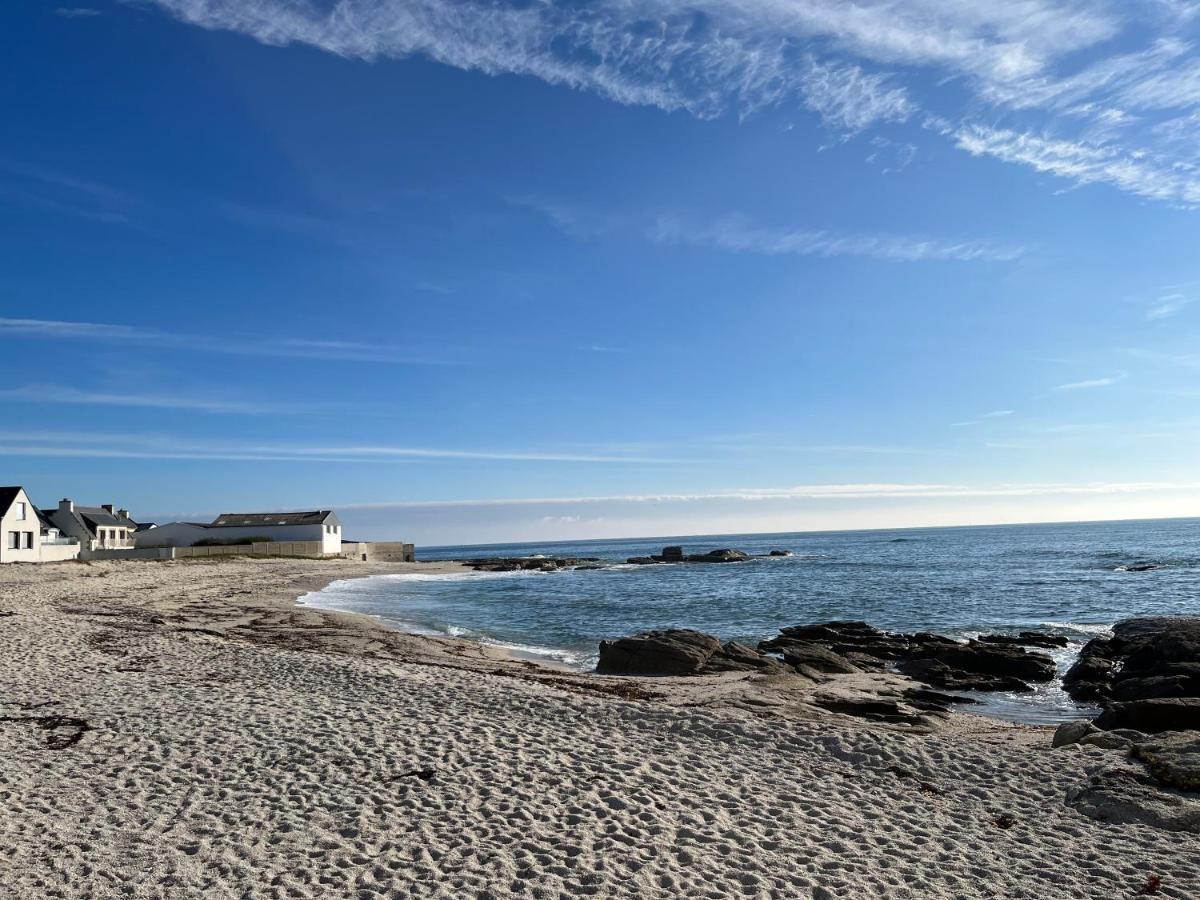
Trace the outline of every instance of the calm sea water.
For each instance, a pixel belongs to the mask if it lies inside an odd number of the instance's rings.
[[[1036,629],[1067,636],[1072,646],[1054,654],[1062,673],[1088,638],[1104,633],[1117,620],[1135,615],[1200,614],[1200,519],[1125,522],[758,535],[736,535],[418,549],[418,559],[430,560],[497,555],[597,556],[615,565],[600,570],[551,573],[385,576],[342,581],[304,599],[313,605],[374,615],[404,630],[485,640],[586,670],[595,666],[598,641],[654,628],[685,627],[750,642],[769,637],[786,625],[837,619],[862,619],[885,629],[933,631],[961,638],[982,632]],[[1080,711],[1055,684],[1039,687],[1034,695],[991,695],[981,712],[1032,722],[1056,721]],[[727,565],[624,566],[625,558],[652,553],[669,544],[682,544],[689,553],[729,546],[756,554],[784,548],[794,556]],[[1148,563],[1159,568],[1131,572],[1127,566]]]

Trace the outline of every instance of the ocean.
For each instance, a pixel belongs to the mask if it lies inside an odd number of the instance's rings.
[[[583,670],[594,668],[599,641],[650,629],[689,628],[751,643],[775,635],[782,626],[838,619],[861,619],[888,630],[931,631],[962,638],[988,632],[1033,629],[1066,636],[1071,646],[1052,653],[1062,674],[1088,639],[1105,634],[1114,622],[1130,616],[1200,614],[1200,519],[688,537],[418,548],[418,559],[438,560],[488,556],[596,556],[613,565],[602,569],[548,573],[417,574],[344,580],[305,598],[312,605],[367,614],[407,631],[474,638]],[[1028,694],[974,695],[984,700],[978,712],[1034,723],[1056,722],[1088,711],[1070,701],[1056,681]],[[727,546],[760,555],[776,548],[794,555],[733,564],[624,565],[625,558],[654,553],[674,543],[693,554]]]

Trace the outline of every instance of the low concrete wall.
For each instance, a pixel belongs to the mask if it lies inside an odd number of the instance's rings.
[[[78,557],[83,560],[169,560],[174,558],[174,548],[128,548],[130,549],[92,550],[81,550]]]
[[[249,544],[167,548],[173,550],[175,558],[194,558],[232,556],[270,556],[320,558],[325,558],[329,554],[324,554],[322,541],[296,541],[292,542],[257,542]]]
[[[41,544],[40,562],[53,562],[73,560],[78,558],[80,551],[80,546],[77,544]]]
[[[343,542],[341,555],[343,558],[368,561],[415,562],[415,548],[413,544],[400,542]]]

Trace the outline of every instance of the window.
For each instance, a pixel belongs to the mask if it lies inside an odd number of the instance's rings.
[[[19,502],[15,504],[16,510],[16,521],[25,521],[27,514],[27,504],[24,502]]]
[[[23,532],[23,549],[28,549],[30,550],[34,548],[33,536],[34,538],[33,532]]]
[[[19,549],[19,532],[13,531],[8,533],[8,538],[7,547],[11,550]]]

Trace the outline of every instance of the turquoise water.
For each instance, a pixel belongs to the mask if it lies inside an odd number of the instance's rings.
[[[429,548],[418,548],[418,559],[429,560],[495,555],[598,556],[614,565],[600,570],[539,573],[386,576],[343,581],[305,599],[311,604],[373,615],[408,631],[469,637],[500,644],[586,670],[595,664],[598,641],[652,628],[685,627],[751,642],[774,635],[783,626],[834,619],[862,619],[887,629],[933,631],[959,637],[990,631],[1037,629],[1067,636],[1072,646],[1054,654],[1062,672],[1084,642],[1123,618],[1136,615],[1200,614],[1200,519],[1127,522],[702,537]],[[723,565],[625,566],[624,560],[677,542],[693,553],[728,546],[754,553],[785,548],[794,556]],[[1029,721],[1053,721],[1080,710],[1053,683],[1031,695],[989,696],[986,712]],[[1158,568],[1131,572],[1127,566],[1150,563]]]

